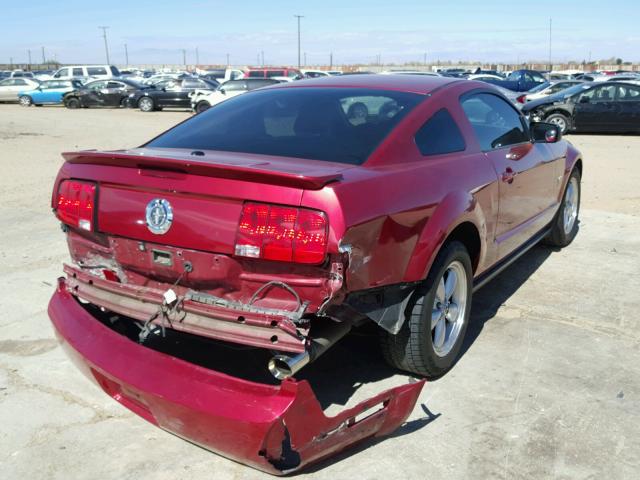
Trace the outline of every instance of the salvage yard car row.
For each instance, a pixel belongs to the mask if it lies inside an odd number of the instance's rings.
[[[225,100],[258,88],[308,77],[327,78],[339,72],[305,71],[283,67],[252,68],[244,72],[236,69],[221,69],[198,76],[185,73],[161,73],[156,75],[128,72],[122,76],[108,76],[119,72],[115,67],[106,66],[92,67],[78,67],[62,68],[53,75],[54,79],[41,82],[23,75],[30,72],[20,72],[0,82],[0,101],[17,100],[23,106],[37,106],[63,104],[68,108],[117,107],[137,108],[144,112],[158,111],[167,108],[187,109],[199,113]],[[577,75],[572,78],[547,81],[540,72],[529,70],[516,70],[507,77],[500,76],[498,72],[477,70],[478,73],[470,75],[462,72],[444,72],[440,73],[405,70],[390,70],[382,74],[397,75],[445,76],[493,84],[502,94],[523,111],[529,120],[550,122],[558,126],[564,134],[575,131],[593,132],[640,133],[640,76],[634,73],[595,76]],[[100,78],[81,83],[88,73],[97,73]],[[369,115],[362,105],[356,105],[354,114]],[[77,73],[78,79],[71,78]]]

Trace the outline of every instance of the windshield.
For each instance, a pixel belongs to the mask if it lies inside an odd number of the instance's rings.
[[[550,86],[550,84],[549,82],[545,82],[529,90],[529,93],[536,93],[540,92]]]
[[[403,92],[348,88],[282,88],[276,89],[258,90],[223,102],[179,125],[148,143],[146,147],[201,149],[248,153],[310,159],[361,165],[385,137],[425,96]]]

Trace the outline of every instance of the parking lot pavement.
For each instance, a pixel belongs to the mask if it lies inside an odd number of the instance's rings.
[[[585,156],[580,232],[572,245],[560,252],[537,246],[474,297],[470,335],[461,360],[447,376],[426,386],[409,421],[391,437],[361,447],[303,473],[299,477],[340,479],[427,478],[636,478],[640,467],[640,331],[638,323],[640,280],[640,136],[569,136]],[[120,110],[68,110],[61,108],[26,108],[0,104],[0,226],[0,380],[0,477],[8,479],[196,479],[269,478],[265,475],[204,451],[148,424],[103,394],[77,371],[56,343],[45,309],[67,253],[64,238],[49,208],[50,189],[61,160],[58,152],[80,148],[119,148],[137,145],[189,115],[183,112],[144,113]],[[334,348],[314,366],[320,376],[334,381],[316,381],[330,413],[382,387],[407,381],[382,366],[371,339],[362,334]]]

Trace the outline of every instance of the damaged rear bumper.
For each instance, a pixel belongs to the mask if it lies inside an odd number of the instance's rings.
[[[85,310],[68,290],[64,279],[60,279],[57,289],[50,302],[48,312],[60,341],[79,368],[113,398],[151,423],[212,451],[236,461],[276,475],[292,472],[327,457],[365,439],[389,434],[404,422],[414,406],[425,381],[408,384],[385,391],[333,417],[326,417],[308,382],[289,380],[278,386],[268,385],[247,381],[204,368],[137,344],[106,327]]]

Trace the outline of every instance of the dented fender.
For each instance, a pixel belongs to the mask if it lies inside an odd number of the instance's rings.
[[[404,282],[420,281],[425,279],[438,252],[449,235],[459,226],[466,222],[472,223],[479,233],[481,246],[478,264],[483,266],[487,253],[487,247],[482,239],[488,238],[487,231],[489,227],[485,214],[475,196],[492,185],[488,184],[471,193],[460,191],[451,192],[438,205],[431,215],[422,231],[413,251],[411,258],[404,275]]]

